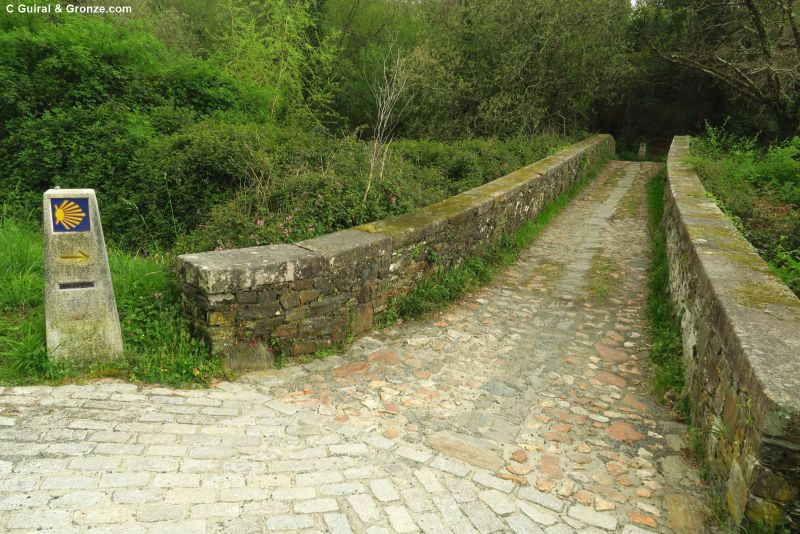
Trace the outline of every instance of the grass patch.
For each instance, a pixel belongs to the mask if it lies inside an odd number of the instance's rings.
[[[564,262],[560,261],[546,260],[548,261],[543,261],[536,265],[532,271],[533,275],[538,278],[538,280],[546,284],[551,284],[560,279],[563,275],[563,271],[565,266]]]
[[[109,259],[122,330],[125,352],[121,358],[80,369],[64,361],[50,361],[46,349],[43,293],[44,283],[42,232],[33,225],[2,219],[0,223],[0,243],[6,252],[0,258],[0,274],[6,282],[0,290],[0,385],[19,385],[37,383],[59,383],[105,377],[115,377],[137,382],[158,383],[181,387],[193,384],[205,385],[223,374],[220,360],[211,354],[205,343],[190,336],[187,322],[180,313],[180,289],[166,259],[144,258],[109,249]]]
[[[649,219],[648,223],[651,239],[651,262],[649,272],[649,292],[645,311],[648,322],[651,346],[651,360],[654,365],[654,384],[656,392],[660,398],[673,404],[683,398],[684,378],[681,335],[679,321],[669,296],[669,286],[666,238],[661,223],[664,208],[663,201],[665,185],[665,175],[662,171],[651,178],[647,184],[646,189]]]
[[[574,183],[558,198],[543,208],[537,217],[523,224],[514,234],[503,239],[500,244],[491,247],[479,255],[468,259],[456,266],[441,270],[431,277],[424,279],[412,289],[405,293],[391,297],[387,309],[378,319],[379,328],[393,324],[399,319],[411,319],[420,317],[442,308],[460,299],[469,292],[486,285],[494,278],[496,274],[516,261],[520,253],[529,247],[549,224],[595,177],[599,169],[605,165],[605,160],[591,170],[582,178]]]
[[[613,260],[607,257],[598,254],[593,257],[591,267],[587,275],[587,283],[589,292],[593,300],[597,303],[601,303],[605,301],[619,279],[613,275],[619,272],[619,268]]]

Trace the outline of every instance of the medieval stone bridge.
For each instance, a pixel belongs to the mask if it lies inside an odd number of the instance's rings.
[[[706,489],[688,458],[687,429],[652,397],[644,312],[649,248],[643,185],[658,168],[655,164],[612,161],[517,262],[487,287],[435,316],[367,334],[356,341],[345,353],[249,374],[207,390],[178,390],[111,383],[54,387],[0,388],[0,532],[190,532],[491,533],[703,532],[713,528],[706,522]]]

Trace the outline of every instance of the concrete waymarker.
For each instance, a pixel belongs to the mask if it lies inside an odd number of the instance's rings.
[[[43,194],[43,222],[45,257],[45,301],[47,346],[50,357],[57,359],[68,359],[79,365],[113,357],[122,353],[122,338],[96,196],[93,189],[51,189]]]

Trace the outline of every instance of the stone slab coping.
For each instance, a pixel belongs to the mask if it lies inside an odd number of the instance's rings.
[[[351,229],[346,229],[337,232],[298,242],[298,246],[320,254],[325,258],[329,266],[334,270],[354,263],[386,254],[390,249],[391,241],[389,237],[379,234],[373,234]]]
[[[746,359],[736,366],[747,373],[742,376],[743,386],[752,391],[760,391],[777,410],[765,414],[764,433],[800,443],[800,300],[772,272],[764,260],[709,197],[692,167],[686,162],[690,147],[690,137],[680,136],[674,139],[668,157],[669,193],[700,267],[699,277],[707,280],[717,300],[719,317],[712,318],[723,330],[720,334],[725,343],[732,347],[734,356]]]
[[[326,261],[323,255],[292,244],[280,244],[264,246],[189,254],[178,256],[178,268],[184,281],[208,294],[229,293],[274,283],[281,283],[303,278],[324,268]]]

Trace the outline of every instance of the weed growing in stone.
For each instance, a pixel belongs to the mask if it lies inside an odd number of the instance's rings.
[[[647,199],[651,240],[651,262],[649,272],[649,292],[645,312],[648,320],[651,346],[651,360],[654,365],[654,384],[656,392],[663,401],[675,402],[680,400],[683,395],[684,377],[681,336],[679,322],[673,306],[669,298],[669,278],[667,258],[666,239],[661,223],[664,208],[663,201],[665,182],[665,176],[663,172],[654,176],[647,185]]]
[[[593,258],[591,268],[587,276],[587,281],[589,292],[596,303],[601,303],[605,301],[618,280],[614,275],[619,272],[619,267],[612,259],[598,254]]]

